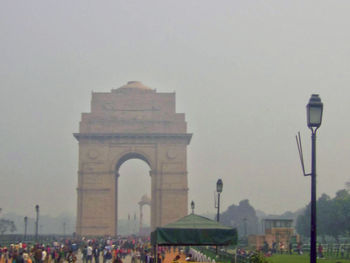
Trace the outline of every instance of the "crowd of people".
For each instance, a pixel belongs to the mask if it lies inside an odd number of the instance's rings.
[[[5,246],[0,245],[0,263],[61,263],[65,262],[72,263],[78,260],[84,263],[122,263],[126,256],[129,255],[132,263],[154,263],[154,255],[153,255],[149,240],[141,238],[102,239],[86,239],[84,238],[80,240],[66,240],[50,242],[46,244],[36,243],[19,242]],[[159,249],[158,260],[161,263],[163,254],[162,249]]]
[[[283,242],[282,241],[278,242],[274,241],[271,246],[265,241],[263,245],[259,250],[263,252],[265,255],[266,256],[270,256],[274,254],[293,254],[296,252],[297,254],[302,255],[303,253],[302,244],[301,242],[297,243],[297,244],[296,248],[294,248],[292,243],[291,242],[288,244],[287,245]]]
[[[149,238],[141,238],[130,237],[114,239],[109,238],[103,239],[88,239],[84,238],[75,240],[71,239],[61,240],[43,243],[36,243],[18,242],[5,246],[0,244],[0,263],[73,263],[77,262],[88,263],[121,263],[125,262],[125,258],[128,257],[128,263],[161,263],[169,262],[176,263],[185,261],[194,262],[192,261],[203,262],[215,262],[201,253],[189,247],[181,247],[159,246],[157,252],[152,249]],[[168,256],[168,261],[165,261],[166,253]]]
[[[74,262],[76,257],[76,253],[78,249],[77,243],[69,241],[65,242],[56,242],[56,241],[46,245],[42,244],[32,244],[24,242],[20,242],[6,246],[0,246],[0,263],[49,263],[54,262],[56,263],[66,261],[70,262]]]
[[[157,253],[153,249],[148,238],[141,238],[130,237],[114,239],[109,238],[105,239],[87,239],[83,238],[78,240],[68,239],[64,240],[60,240],[44,243],[35,243],[19,242],[4,246],[0,245],[0,263],[74,263],[77,261],[84,263],[123,263],[126,257],[129,257],[128,263],[164,263],[169,262],[176,263],[181,261],[210,262],[215,262],[215,259],[210,259],[195,249],[187,247],[183,248],[179,247],[158,247]],[[286,253],[291,254],[296,253],[300,255],[303,254],[303,247],[300,241],[294,248],[290,243],[286,247],[283,242],[273,242],[270,246],[266,241],[258,251],[262,252],[268,257],[276,253],[282,254]],[[235,252],[236,257],[245,258],[251,257],[256,251],[248,251],[243,248],[238,247]],[[317,251],[318,258],[324,258],[324,249],[322,244],[318,244]],[[165,254],[174,255],[169,261],[165,261]],[[344,245],[340,250],[340,254],[343,259],[344,256]]]

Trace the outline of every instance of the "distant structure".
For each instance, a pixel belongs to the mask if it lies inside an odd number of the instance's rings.
[[[184,113],[176,113],[175,106],[175,93],[159,93],[137,81],[130,81],[126,85],[107,93],[92,93],[91,108],[91,113],[82,113],[79,132],[74,134],[79,143],[79,163],[77,197],[77,216],[76,233],[81,236],[88,236],[117,235],[118,207],[118,187],[119,169],[123,163],[130,159],[141,159],[150,166],[151,186],[151,230],[187,215],[188,199],[187,168],[187,146],[190,142],[192,135],[187,133],[187,126]]]
[[[151,206],[151,200],[147,195],[143,195],[140,201],[138,202],[139,206],[140,215],[139,226],[139,234],[142,235],[146,234],[146,231],[143,231],[143,207],[144,205],[148,205]]]
[[[248,244],[256,249],[261,248],[266,244],[271,248],[273,247],[273,243],[283,243],[287,250],[290,242],[294,243],[299,242],[299,236],[295,234],[295,229],[292,227],[293,223],[293,219],[263,219],[263,227],[264,235],[248,235]]]

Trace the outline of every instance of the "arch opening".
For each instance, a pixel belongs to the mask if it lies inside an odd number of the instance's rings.
[[[140,226],[142,226],[143,232],[150,228],[151,214],[151,206],[147,207],[143,206],[142,212],[141,214],[139,203],[145,195],[151,197],[151,179],[150,175],[151,167],[150,162],[143,155],[136,153],[129,153],[120,158],[117,163],[115,171],[116,175],[115,196],[115,210],[116,234],[121,235],[140,234]]]
[[[151,165],[147,158],[143,155],[135,152],[131,152],[131,153],[126,154],[121,157],[118,161],[116,165],[116,167],[115,172],[116,170],[117,174],[122,164],[129,160],[134,159],[138,159],[143,161],[147,163],[150,169],[151,169]]]

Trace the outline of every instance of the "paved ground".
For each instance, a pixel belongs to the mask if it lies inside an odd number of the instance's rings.
[[[183,254],[179,254],[178,252],[174,252],[172,251],[170,252],[165,254],[165,258],[163,263],[171,263],[176,256],[179,255],[180,255],[180,259],[179,262],[185,262],[185,255]]]

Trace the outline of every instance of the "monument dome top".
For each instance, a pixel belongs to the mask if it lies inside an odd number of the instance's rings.
[[[147,90],[152,90],[152,89],[144,85],[142,82],[138,81],[130,81],[125,85],[124,85],[118,89],[130,89]]]

